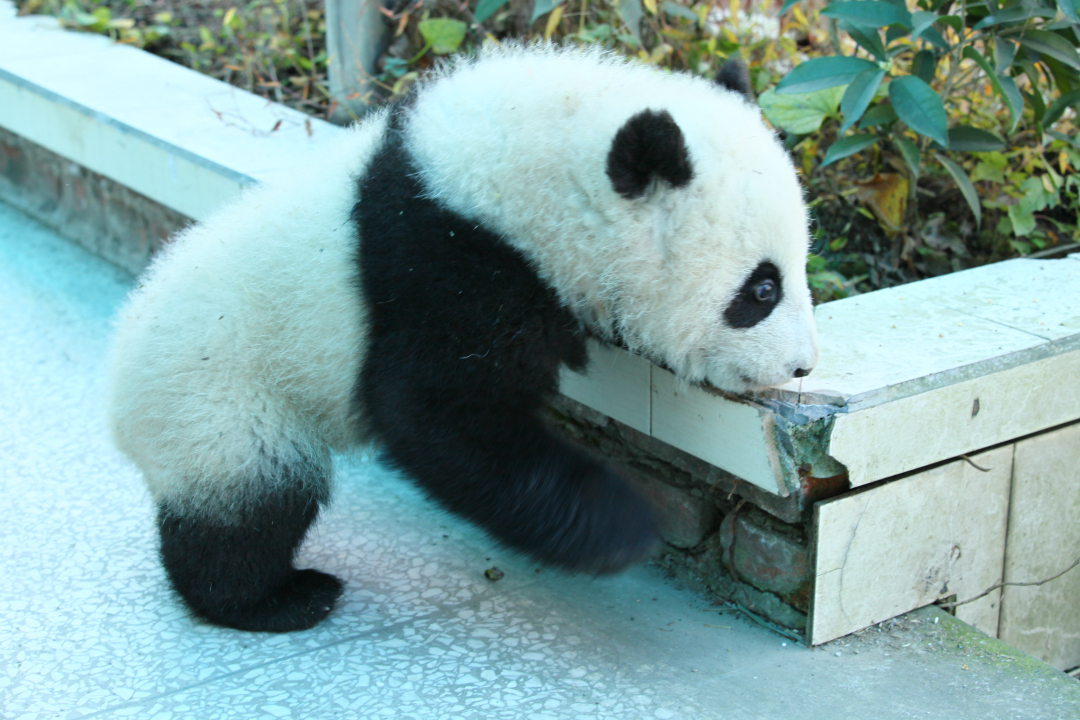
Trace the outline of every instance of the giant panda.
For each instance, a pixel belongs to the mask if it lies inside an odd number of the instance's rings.
[[[117,320],[108,415],[116,444],[141,470],[157,507],[161,560],[176,591],[194,614],[214,624],[253,631],[291,631],[312,627],[329,613],[343,586],[332,574],[293,567],[294,553],[331,491],[331,453],[370,444],[442,506],[483,528],[499,542],[553,566],[594,573],[616,572],[651,552],[656,534],[652,510],[616,472],[547,429],[540,410],[557,389],[560,367],[586,370],[586,337],[617,343],[671,369],[683,380],[743,393],[808,374],[817,360],[817,342],[805,272],[809,222],[793,165],[750,101],[744,68],[728,65],[715,82],[658,70],[596,51],[517,46],[489,50],[432,74],[407,102],[373,113],[288,182],[253,189],[206,221],[181,233],[155,258]]]

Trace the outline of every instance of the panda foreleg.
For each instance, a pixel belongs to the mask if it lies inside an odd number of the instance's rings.
[[[194,613],[215,624],[250,631],[285,632],[310,628],[326,617],[344,587],[337,577],[311,569],[297,570],[293,564],[294,554],[326,497],[330,470],[307,462],[289,464],[273,463],[259,476],[228,493],[233,497],[214,499],[225,509],[212,511],[165,499],[158,504],[161,557],[173,586]]]
[[[482,527],[502,543],[550,565],[599,574],[619,571],[648,555],[656,543],[655,519],[650,507],[621,477],[597,460],[555,436],[540,419],[535,397],[504,397],[498,400],[480,394],[456,403],[437,389],[420,387],[413,378],[399,376],[396,383],[384,375],[368,399],[373,418],[377,418],[387,459],[405,472],[449,510]]]

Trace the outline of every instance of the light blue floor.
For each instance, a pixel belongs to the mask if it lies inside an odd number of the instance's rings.
[[[596,580],[543,571],[498,549],[476,531],[436,511],[403,481],[362,458],[339,459],[336,499],[307,540],[299,561],[345,578],[347,593],[327,622],[310,631],[287,635],[250,634],[211,627],[192,620],[171,595],[157,560],[151,504],[135,471],[110,447],[101,416],[104,370],[111,317],[133,281],[0,203],[0,718],[302,718],[523,719],[750,718],[1080,718],[1080,684],[1048,671],[1020,672],[1020,661],[994,659],[991,653],[937,647],[926,615],[896,629],[809,650],[710,606],[707,600],[666,581],[657,568],[643,567],[614,579]],[[482,572],[495,564],[507,573],[495,584]]]

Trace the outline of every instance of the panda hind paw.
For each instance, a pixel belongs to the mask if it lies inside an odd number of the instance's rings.
[[[203,612],[204,617],[214,623],[246,631],[277,632],[289,632],[310,629],[327,617],[344,588],[342,581],[335,576],[312,569],[294,570],[289,582],[253,605],[215,616]]]

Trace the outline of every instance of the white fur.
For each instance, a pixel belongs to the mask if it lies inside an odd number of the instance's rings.
[[[334,151],[312,159],[312,169],[287,185],[251,190],[214,217],[179,234],[153,262],[120,315],[113,355],[109,417],[117,445],[140,467],[155,498],[215,506],[243,499],[243,482],[256,476],[275,477],[271,461],[306,458],[328,467],[328,448],[344,449],[358,442],[350,401],[363,358],[365,315],[356,283],[357,231],[349,213],[358,199],[357,180],[380,143],[386,117],[381,113],[353,130]]]
[[[449,207],[500,232],[531,259],[580,319],[603,337],[620,336],[631,348],[668,365],[684,378],[738,391],[787,381],[797,368],[813,368],[818,352],[804,270],[808,221],[793,167],[753,106],[703,80],[660,72],[594,52],[532,47],[489,51],[478,61],[463,62],[424,83],[407,125],[407,142],[432,193]],[[227,515],[230,502],[243,499],[245,480],[275,476],[270,459],[306,458],[328,468],[330,449],[346,449],[363,439],[350,402],[364,353],[365,313],[356,281],[357,233],[349,214],[357,200],[357,184],[384,134],[387,115],[379,112],[351,131],[335,151],[312,161],[313,170],[286,185],[250,191],[215,217],[179,235],[151,266],[120,317],[113,361],[110,420],[118,446],[143,470],[154,496]],[[668,111],[683,130],[695,174],[688,186],[676,190],[659,181],[641,200],[626,200],[613,191],[604,167],[614,134],[629,117],[646,108]],[[772,260],[784,275],[784,298],[765,321],[750,329],[727,329],[721,315],[744,279],[763,260]]]

